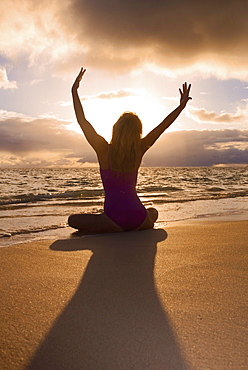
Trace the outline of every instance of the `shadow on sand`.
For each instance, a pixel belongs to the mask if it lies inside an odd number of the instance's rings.
[[[89,249],[93,252],[81,281],[73,297],[55,322],[27,368],[33,370],[44,369],[48,370],[77,369],[97,370],[114,369],[150,369],[155,370],[178,369],[188,369],[178,344],[169,319],[160,302],[154,282],[154,261],[158,242],[166,239],[167,235],[164,230],[148,230],[144,231],[90,236],[80,238],[56,241],[49,247],[53,250],[68,251]]]

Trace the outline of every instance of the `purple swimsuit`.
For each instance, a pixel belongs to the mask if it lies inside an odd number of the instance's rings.
[[[107,216],[125,231],[137,229],[144,221],[147,215],[147,211],[141,202],[136,192],[136,188],[138,169],[127,173],[119,173],[110,169],[100,169],[101,176],[105,192],[104,212]]]

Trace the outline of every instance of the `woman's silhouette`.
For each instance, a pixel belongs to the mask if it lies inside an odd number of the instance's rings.
[[[181,97],[179,106],[172,112],[156,127],[145,137],[141,139],[142,129],[142,125],[140,120],[137,115],[129,112],[124,113],[118,120],[113,127],[112,138],[110,144],[101,136],[97,134],[95,130],[85,117],[83,109],[77,91],[86,69],[81,68],[80,72],[75,81],[72,87],[73,102],[77,120],[88,142],[96,152],[100,166],[100,171],[105,193],[104,212],[101,214],[74,214],[69,216],[68,222],[71,227],[86,232],[95,233],[118,232],[132,230],[152,229],[158,216],[158,211],[154,208],[150,208],[146,209],[141,202],[136,192],[136,186],[138,170],[143,156],[147,150],[151,147],[165,130],[170,126],[183,110],[190,99],[189,94],[191,85],[187,86],[186,81],[182,86],[182,90],[179,89]]]

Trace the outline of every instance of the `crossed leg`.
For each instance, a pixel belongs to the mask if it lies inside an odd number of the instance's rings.
[[[69,216],[68,221],[69,226],[76,229],[89,233],[105,233],[120,232],[124,230],[116,224],[104,213],[101,214],[74,214]]]
[[[84,232],[91,233],[106,233],[121,232],[124,230],[114,222],[104,213],[100,214],[74,214],[69,216],[68,221],[69,226]],[[147,216],[143,223],[136,230],[142,230],[149,229],[153,228],[154,224],[158,217],[158,211],[154,208],[147,208]]]
[[[148,208],[147,211],[147,216],[143,223],[139,226],[137,230],[153,229],[152,228],[154,227],[154,223],[155,223],[158,217],[158,213],[157,209],[153,208]]]

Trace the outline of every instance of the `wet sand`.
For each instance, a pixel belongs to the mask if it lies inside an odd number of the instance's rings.
[[[1,333],[1,352],[0,369],[85,369],[90,370],[121,369],[248,369],[247,345],[248,341],[247,325],[248,251],[248,221],[201,221],[171,224],[164,229],[90,236],[60,240],[41,240],[0,249],[1,259],[1,307],[0,311]]]

